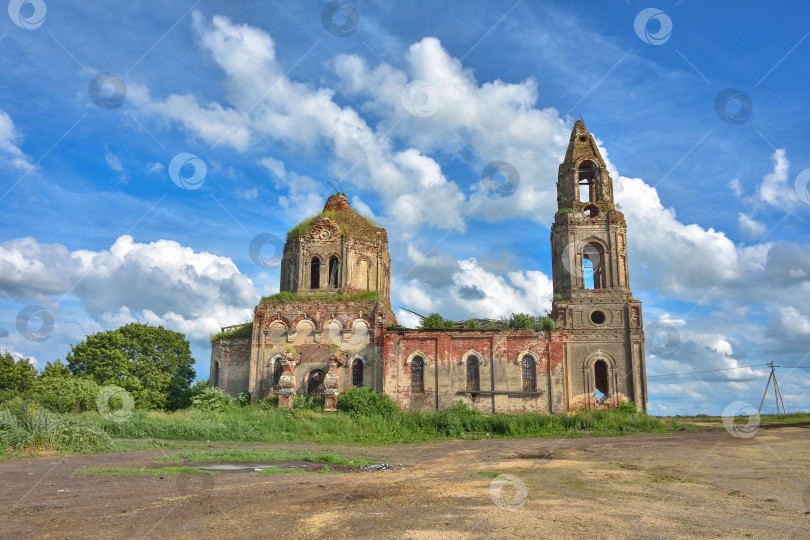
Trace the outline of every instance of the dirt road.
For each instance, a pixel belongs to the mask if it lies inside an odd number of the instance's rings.
[[[288,448],[330,451],[351,459],[365,458],[392,464],[404,464],[404,470],[300,475],[260,475],[250,472],[226,472],[215,476],[189,475],[154,477],[73,476],[74,471],[87,467],[156,467],[151,458],[173,451],[146,451],[0,462],[0,534],[4,537],[198,538],[202,537],[367,538],[648,538],[653,537],[810,538],[810,429],[801,427],[764,428],[747,440],[733,437],[723,430],[605,438],[455,441],[373,448],[257,445],[252,448]]]

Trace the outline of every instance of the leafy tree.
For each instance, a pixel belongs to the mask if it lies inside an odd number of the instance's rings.
[[[70,370],[68,366],[62,363],[62,361],[57,359],[53,362],[47,362],[45,367],[40,377],[64,377],[70,375]]]
[[[81,377],[90,377],[99,385],[115,384],[129,391],[135,399],[137,407],[145,409],[159,408],[178,409],[187,406],[189,402],[189,388],[195,376],[189,343],[183,334],[146,324],[130,323],[116,330],[101,332],[88,336],[86,340],[72,347],[66,358],[71,374]]]
[[[28,358],[16,360],[7,350],[3,353],[0,353],[0,401],[4,401],[24,393],[30,388],[34,381],[36,374],[36,369]]]
[[[224,394],[220,388],[216,387],[206,387],[201,392],[196,394],[191,400],[191,408],[204,411],[221,412],[234,407],[235,403],[234,399]]]
[[[449,329],[454,328],[455,324],[452,320],[444,318],[443,316],[438,313],[433,313],[421,320],[420,329]]]

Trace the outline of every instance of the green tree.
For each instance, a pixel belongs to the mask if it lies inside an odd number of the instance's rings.
[[[15,360],[13,356],[7,351],[0,353],[0,401],[4,401],[20,395],[29,390],[34,381],[36,374],[36,369],[28,358]]]
[[[88,336],[86,340],[72,347],[66,358],[71,374],[81,377],[90,377],[99,385],[115,384],[129,391],[135,399],[137,407],[145,409],[161,408],[178,409],[188,406],[190,386],[196,374],[193,368],[194,360],[191,356],[189,343],[183,334],[146,324],[130,323],[116,330],[101,332]]]
[[[59,375],[52,374],[38,376],[28,393],[29,398],[53,411],[61,413],[91,411],[97,408],[96,401],[100,388],[94,380],[75,376],[68,373]]]

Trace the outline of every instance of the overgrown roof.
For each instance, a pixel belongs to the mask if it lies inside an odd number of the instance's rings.
[[[363,216],[351,208],[347,198],[342,192],[329,197],[324,207],[323,211],[301,222],[288,231],[287,240],[303,236],[321,219],[328,219],[337,224],[344,234],[372,239],[380,234],[385,235],[385,230],[376,226],[370,217]]]

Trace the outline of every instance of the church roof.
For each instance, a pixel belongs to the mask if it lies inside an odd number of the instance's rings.
[[[327,199],[322,212],[303,221],[287,232],[287,240],[305,235],[320,220],[327,219],[335,223],[345,235],[373,239],[381,233],[385,239],[385,230],[376,226],[370,218],[363,216],[351,207],[347,198],[343,193],[337,193]]]
[[[564,160],[563,165],[571,166],[584,157],[595,159],[602,168],[606,166],[593,137],[588,131],[582,119],[576,121],[572,130],[569,143]]]

